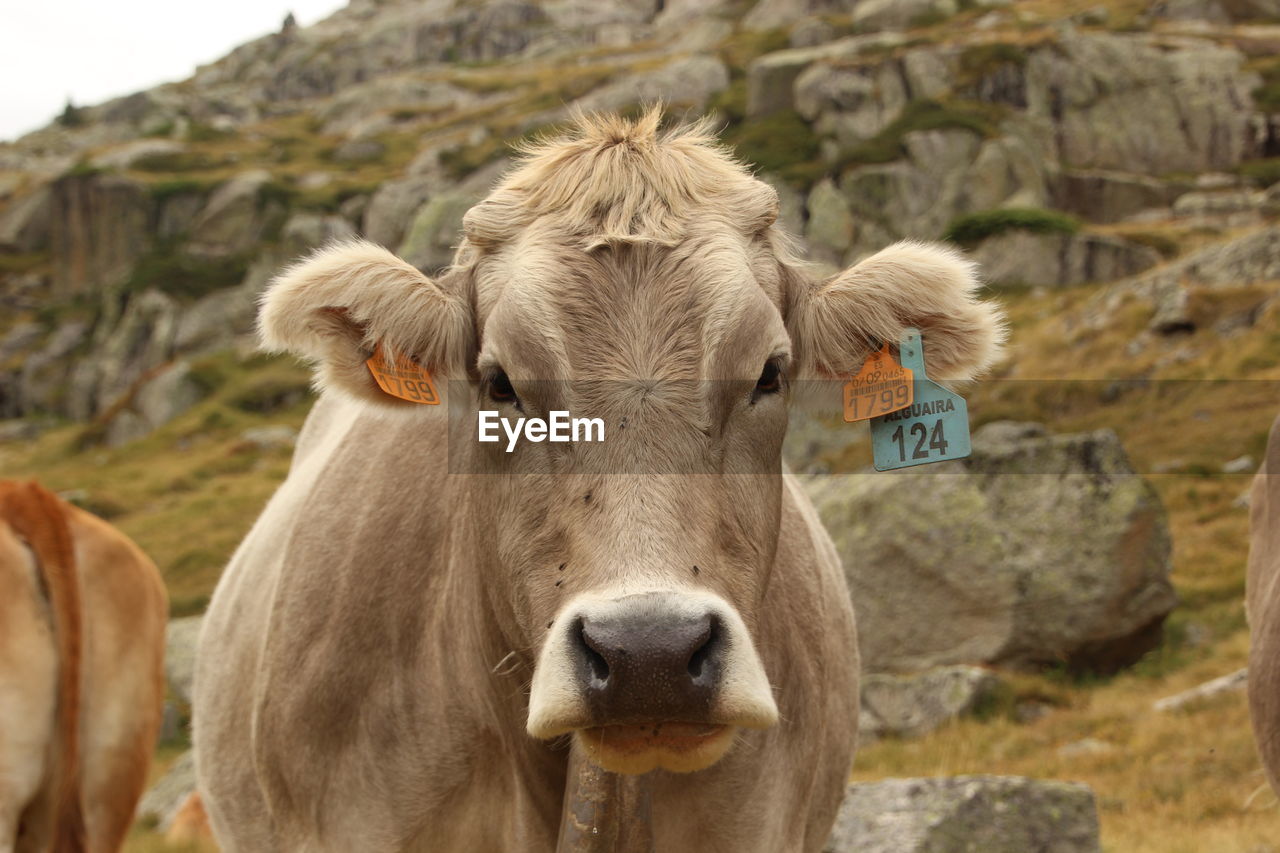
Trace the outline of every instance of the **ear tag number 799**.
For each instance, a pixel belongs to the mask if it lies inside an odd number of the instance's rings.
[[[899,358],[903,367],[909,369],[913,378],[913,400],[910,406],[871,419],[870,425],[875,470],[884,471],[967,457],[971,452],[967,407],[964,399],[927,378],[923,355],[923,343],[918,329],[908,328],[903,333],[899,346]]]

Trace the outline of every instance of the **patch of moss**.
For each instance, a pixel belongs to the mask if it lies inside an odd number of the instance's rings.
[[[719,52],[720,57],[728,67],[732,78],[737,78],[745,75],[746,68],[752,60],[763,55],[785,49],[790,46],[789,35],[786,29],[778,28],[767,30],[740,30],[721,44]]]
[[[820,148],[819,139],[807,123],[795,111],[785,110],[744,124],[726,136],[726,140],[742,159],[764,171],[776,173],[793,183],[804,185],[817,178],[824,170],[819,158]]]
[[[710,100],[708,106],[710,111],[717,112],[725,121],[725,131],[731,131],[741,125],[746,117],[747,95],[747,82],[745,76],[732,81],[728,87],[715,94]]]
[[[891,162],[906,155],[904,137],[911,132],[948,129],[968,130],[983,138],[989,138],[997,134],[997,124],[1003,110],[994,105],[963,101],[944,103],[931,100],[917,100],[909,103],[895,120],[874,137],[843,153],[837,164],[837,172],[853,166]]]
[[[153,154],[141,157],[132,163],[131,168],[146,172],[184,172],[205,170],[215,168],[225,163],[225,159],[212,157],[208,153],[199,151],[174,151]]]
[[[292,406],[308,398],[312,393],[309,382],[303,377],[268,374],[254,378],[227,399],[230,404],[241,411],[260,414],[275,412]]]
[[[1259,188],[1266,188],[1280,181],[1280,157],[1255,160],[1242,162],[1237,168],[1237,172],[1255,186]]]
[[[45,252],[27,253],[10,253],[0,252],[0,273],[25,273],[39,268],[49,262],[50,258],[49,254]]]
[[[1074,234],[1080,229],[1080,221],[1071,216],[1057,211],[1033,208],[1006,208],[979,212],[958,217],[948,227],[943,235],[944,239],[967,247],[971,247],[994,235],[1013,230],[1023,230],[1038,233],[1055,233]]]
[[[1133,232],[1124,235],[1125,239],[1133,243],[1146,246],[1155,250],[1165,259],[1173,258],[1180,253],[1180,245],[1176,240],[1166,235],[1153,232]]]
[[[171,245],[163,245],[139,259],[130,277],[123,286],[123,293],[137,293],[153,288],[178,298],[195,299],[219,289],[236,285],[242,281],[249,265],[249,256],[237,255],[224,258],[197,258],[184,254]]]
[[[203,194],[209,191],[215,185],[216,181],[191,178],[179,178],[175,179],[158,181],[148,185],[148,189],[153,198],[161,202],[176,196],[194,194]]]
[[[959,70],[962,77],[971,80],[978,79],[1006,66],[1024,67],[1028,60],[1027,52],[1021,45],[1006,43],[988,43],[966,47],[959,57]]]
[[[1253,93],[1255,105],[1259,110],[1266,112],[1280,112],[1280,62],[1258,69],[1262,79],[1262,83]]]

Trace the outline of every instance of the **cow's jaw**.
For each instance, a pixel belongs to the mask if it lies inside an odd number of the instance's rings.
[[[546,740],[574,732],[587,755],[604,769],[621,773],[641,773],[658,768],[687,773],[711,766],[729,751],[740,728],[766,728],[776,723],[778,715],[770,684],[745,624],[734,608],[717,596],[704,592],[648,592],[611,597],[581,596],[568,603],[553,624],[541,650],[532,682],[527,730],[532,736]]]

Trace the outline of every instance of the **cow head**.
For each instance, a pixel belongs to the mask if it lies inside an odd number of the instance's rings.
[[[486,576],[484,611],[505,644],[532,667],[527,732],[544,740],[574,732],[596,762],[616,772],[697,771],[724,756],[740,727],[769,727],[779,720],[769,677],[786,678],[784,661],[767,674],[759,649],[762,622],[805,617],[764,612],[780,534],[784,487],[780,457],[791,385],[795,379],[848,376],[880,341],[897,339],[908,325],[923,330],[930,376],[964,378],[987,366],[1000,346],[998,311],[976,299],[973,267],[952,249],[900,243],[825,281],[812,281],[792,259],[776,226],[777,194],[725,155],[702,126],[659,133],[656,111],[633,122],[610,117],[584,118],[568,137],[538,145],[464,221],[465,237],[452,268],[434,282],[381,248],[362,243],[335,245],[281,274],[264,299],[261,323],[266,344],[314,358],[321,386],[387,408],[410,406],[381,393],[364,366],[375,345],[414,356],[439,377],[455,379],[451,407],[474,424],[481,409],[512,419],[564,411],[605,420],[605,441],[594,444],[521,443],[514,451],[455,432],[450,451],[467,459],[464,509],[479,559],[496,573]]]

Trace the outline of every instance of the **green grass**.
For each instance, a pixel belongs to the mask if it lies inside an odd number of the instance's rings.
[[[1046,234],[1074,234],[1080,229],[1080,222],[1075,218],[1057,211],[1032,208],[1007,208],[967,214],[956,219],[949,225],[943,236],[946,240],[968,247],[975,246],[991,236],[1013,230],[1020,230]]]
[[[959,65],[961,76],[969,80],[977,80],[1005,66],[1024,67],[1028,60],[1028,54],[1024,46],[1008,43],[996,42],[966,47],[960,54]]]

